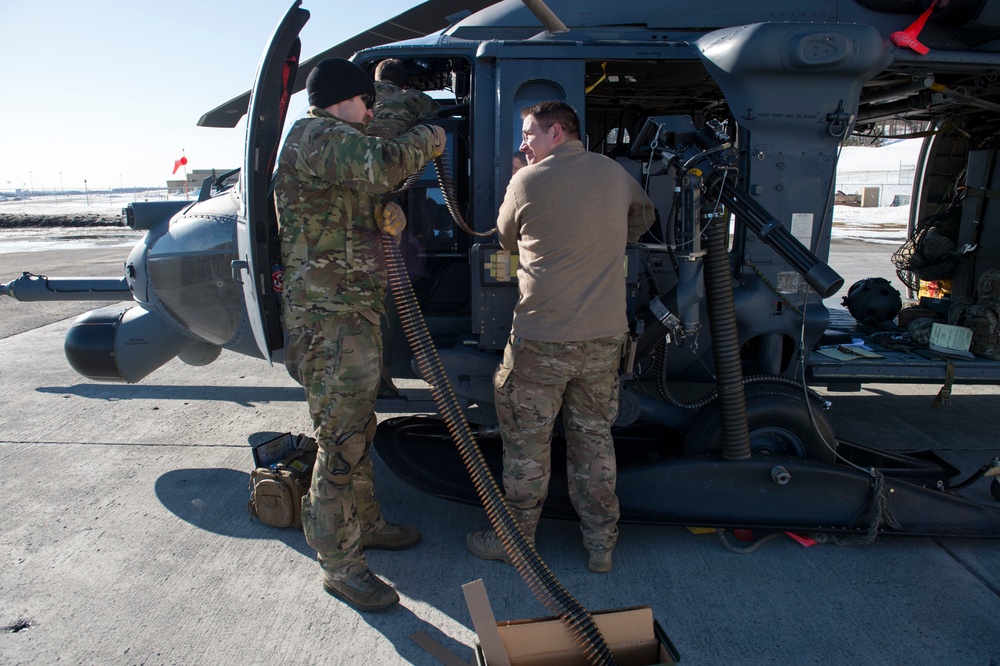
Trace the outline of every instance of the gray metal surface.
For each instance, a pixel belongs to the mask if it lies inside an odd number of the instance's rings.
[[[464,550],[464,533],[487,524],[481,510],[428,497],[400,482],[376,460],[380,496],[388,517],[421,528],[425,538],[413,551],[370,553],[371,565],[401,592],[402,606],[381,615],[360,615],[322,592],[316,563],[300,531],[272,529],[250,521],[246,508],[250,445],[278,431],[302,432],[309,427],[301,391],[280,367],[228,351],[211,366],[192,368],[173,360],[138,385],[102,385],[82,379],[69,368],[61,354],[63,335],[82,304],[51,304],[44,318],[12,301],[0,301],[0,463],[5,471],[0,496],[8,518],[0,535],[0,664],[52,663],[153,664],[436,664],[408,635],[422,630],[467,660],[475,640],[460,585],[482,577],[499,620],[542,616],[546,613],[510,566],[477,560]],[[730,554],[713,535],[694,535],[682,528],[623,526],[612,574],[589,574],[575,522],[544,520],[538,548],[558,577],[591,610],[648,604],[680,651],[684,664],[912,663],[984,664],[1000,662],[1000,540],[885,538],[867,546],[801,546],[782,536],[750,555]],[[936,447],[951,463],[968,470],[997,453],[994,414],[1000,388],[956,385],[951,408],[930,410],[934,386],[877,385],[856,394],[835,394],[831,418],[839,436],[889,448]],[[85,275],[91,260],[112,262],[111,249],[53,257]],[[9,280],[9,267],[26,265],[26,256],[9,255],[0,269],[0,280]],[[971,492],[990,502],[987,485],[978,483]]]

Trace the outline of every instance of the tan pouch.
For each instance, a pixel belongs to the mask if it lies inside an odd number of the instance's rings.
[[[316,451],[298,449],[283,460],[269,468],[258,467],[250,474],[250,487],[251,495],[248,507],[249,512],[264,524],[275,527],[301,527],[301,507],[302,497],[308,492],[311,482],[312,473],[316,458]]]

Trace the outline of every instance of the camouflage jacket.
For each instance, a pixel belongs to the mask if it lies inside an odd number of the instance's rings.
[[[365,136],[362,125],[345,122],[314,106],[290,128],[279,156],[275,192],[284,274],[282,301],[285,329],[298,327],[339,312],[383,312],[387,276],[375,215],[381,214],[382,197],[430,160],[436,143],[432,130],[421,124],[394,141]]]
[[[368,135],[386,138],[395,138],[423,120],[437,117],[440,105],[420,90],[403,89],[390,82],[378,80],[375,84],[376,90],[376,101],[373,108],[374,117],[368,127]]]

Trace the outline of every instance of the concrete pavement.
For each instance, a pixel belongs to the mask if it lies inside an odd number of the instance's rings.
[[[250,446],[279,432],[308,430],[302,391],[279,366],[225,352],[214,364],[197,369],[173,360],[135,386],[98,384],[75,375],[62,354],[63,337],[75,315],[97,304],[53,304],[41,320],[31,306],[2,298],[0,350],[0,502],[6,515],[0,539],[0,665],[66,663],[135,664],[436,664],[409,636],[422,630],[466,660],[471,657],[474,635],[460,585],[482,577],[498,620],[547,615],[512,567],[476,559],[464,552],[464,533],[487,524],[482,510],[433,498],[401,483],[376,459],[379,494],[389,518],[421,528],[425,539],[411,551],[369,553],[373,568],[399,590],[403,603],[385,614],[360,614],[322,592],[317,564],[300,531],[273,529],[251,521],[247,512]],[[1000,664],[1000,540],[884,538],[866,546],[805,548],[784,536],[745,556],[726,551],[714,535],[695,536],[682,528],[623,525],[613,573],[590,574],[575,522],[542,521],[538,549],[564,585],[590,610],[648,604],[688,664],[821,664],[832,663]],[[835,394],[831,420],[840,437],[895,449],[932,447],[967,472],[1000,452],[995,428],[1000,388],[955,386],[952,407],[937,411],[928,408],[938,387],[879,385],[854,394]],[[20,274],[19,255],[4,255],[0,281]],[[986,482],[978,482],[966,494],[980,501],[991,502]],[[66,260],[83,275],[91,253]]]

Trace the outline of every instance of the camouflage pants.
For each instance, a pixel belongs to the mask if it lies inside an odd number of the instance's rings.
[[[360,543],[361,533],[381,529],[384,522],[374,491],[374,473],[369,451],[377,423],[374,408],[379,383],[382,348],[378,327],[359,314],[344,314],[322,319],[309,327],[290,330],[285,348],[286,364],[304,386],[319,448],[309,493],[302,500],[302,521],[307,543],[317,551],[322,566],[328,573],[353,573],[367,566]]]
[[[567,470],[570,499],[580,519],[584,544],[590,551],[605,551],[613,548],[617,540],[618,502],[615,492],[616,460],[610,428],[618,412],[619,354],[625,338],[621,336],[570,343],[551,343],[531,341],[512,336],[505,350],[503,361],[494,375],[494,393],[504,447],[503,483],[507,500],[529,538],[533,536],[547,493],[551,470],[551,437],[556,417],[562,409],[567,441]]]

